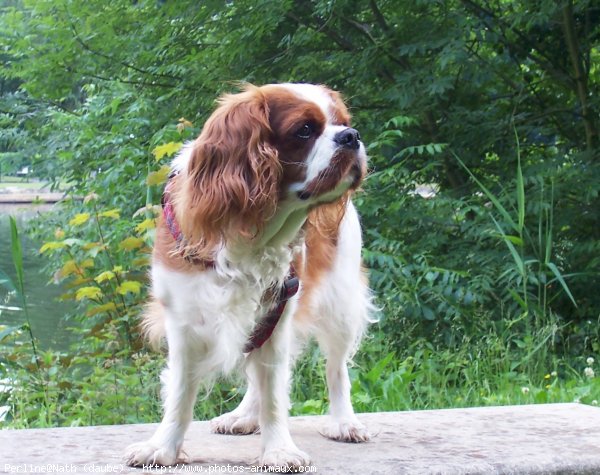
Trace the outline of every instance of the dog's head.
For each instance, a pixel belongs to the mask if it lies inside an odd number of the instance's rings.
[[[227,237],[238,236],[249,238],[258,235],[283,202],[308,208],[317,204],[335,201],[347,191],[358,187],[366,172],[366,153],[357,131],[350,127],[350,115],[339,94],[323,86],[304,84],[283,84],[258,87],[248,85],[242,93],[226,95],[220,98],[218,107],[207,121],[200,135],[194,143],[181,192],[180,220],[184,233],[196,242],[202,241],[204,250],[210,249]]]

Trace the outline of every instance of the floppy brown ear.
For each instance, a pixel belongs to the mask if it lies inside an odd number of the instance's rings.
[[[251,238],[261,231],[266,221],[274,214],[277,203],[281,170],[277,150],[268,143],[272,133],[269,123],[267,101],[257,88],[251,87],[239,94],[223,96],[220,101],[220,105],[206,123],[201,134],[195,142],[186,179],[183,185],[178,218],[191,250],[199,258],[210,258],[215,248],[232,237]]]

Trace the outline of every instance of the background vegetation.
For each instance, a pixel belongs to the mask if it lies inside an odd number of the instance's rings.
[[[157,370],[162,358],[145,350],[134,329],[145,290],[145,274],[155,212],[168,159],[183,140],[196,136],[220,92],[235,90],[237,80],[258,83],[293,81],[323,83],[343,92],[352,107],[354,123],[370,148],[371,174],[358,200],[366,239],[365,258],[382,313],[356,360],[352,392],[358,411],[575,400],[594,404],[600,396],[600,381],[595,377],[593,355],[600,353],[600,152],[598,148],[600,6],[592,0],[278,0],[194,1],[2,0],[0,14],[0,156],[5,170],[31,163],[37,174],[56,183],[70,183],[70,196],[86,196],[85,201],[72,200],[29,230],[43,239],[48,273],[67,288],[64,298],[78,302],[78,311],[68,317],[79,337],[70,351],[32,350],[34,340],[26,325],[0,332],[5,347],[0,370],[13,388],[1,396],[11,408],[8,420],[15,427],[148,421],[159,418]],[[327,407],[320,356],[312,346],[298,366],[293,392],[295,413],[322,413]],[[238,403],[240,390],[225,382],[196,407],[198,417],[207,418]]]

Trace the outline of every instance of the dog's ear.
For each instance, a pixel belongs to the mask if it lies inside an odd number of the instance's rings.
[[[282,172],[277,150],[270,144],[272,133],[269,123],[269,111],[266,99],[257,87],[249,86],[243,93],[223,96],[217,109],[206,123],[194,145],[182,197],[180,211],[183,215],[178,217],[184,234],[190,241],[196,255],[206,257],[212,253],[218,245],[233,237],[251,238],[261,232],[266,222],[275,213],[279,192],[279,184]]]

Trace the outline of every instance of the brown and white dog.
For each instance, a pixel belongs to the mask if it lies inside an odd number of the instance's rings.
[[[248,378],[248,389],[238,408],[211,421],[214,432],[244,434],[261,431],[261,465],[292,468],[309,464],[309,457],[293,443],[288,427],[290,365],[302,341],[314,334],[325,356],[331,421],[321,433],[335,440],[358,442],[369,440],[369,433],[356,417],[351,404],[347,362],[358,345],[371,311],[370,294],[361,266],[361,233],[358,215],[350,199],[365,175],[367,157],[358,132],[350,127],[350,115],[339,94],[323,86],[304,84],[247,86],[242,93],[223,96],[197,140],[186,145],[172,163],[173,170],[164,198],[164,215],[157,228],[152,267],[152,300],[143,322],[150,339],[166,338],[168,346],[168,367],[162,372],[164,415],[160,425],[149,441],[130,445],[125,458],[129,465],[171,465],[177,462],[186,430],[192,419],[193,409],[200,383],[210,383],[220,375],[242,365]],[[282,305],[278,290],[289,281],[290,268],[294,269],[300,280],[300,292]],[[279,308],[281,319],[256,341],[256,333],[274,308]]]

